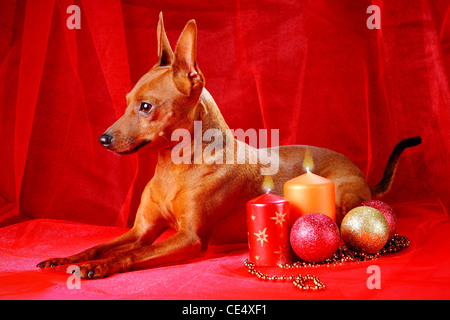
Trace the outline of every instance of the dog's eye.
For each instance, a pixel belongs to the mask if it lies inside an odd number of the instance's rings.
[[[154,108],[155,107],[151,104],[146,102],[142,102],[140,105],[140,111],[144,112],[145,113],[150,113]]]

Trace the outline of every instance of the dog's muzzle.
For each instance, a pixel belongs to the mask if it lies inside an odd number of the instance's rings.
[[[118,136],[109,134],[108,133],[104,133],[97,139],[102,145],[104,147],[111,151],[112,151],[118,154],[129,154],[135,152],[151,142],[151,140],[146,140],[137,143],[136,141],[129,137]]]

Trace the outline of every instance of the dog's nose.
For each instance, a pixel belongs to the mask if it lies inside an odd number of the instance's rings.
[[[111,143],[113,141],[113,137],[110,135],[106,134],[102,134],[98,139],[99,141],[104,147],[108,147]]]

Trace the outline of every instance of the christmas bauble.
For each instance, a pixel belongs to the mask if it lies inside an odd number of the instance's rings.
[[[368,206],[376,209],[380,211],[384,216],[389,226],[389,240],[392,239],[396,231],[397,216],[396,215],[393,209],[389,205],[382,201],[378,200],[371,200],[365,202],[360,205],[364,206]]]
[[[341,224],[341,235],[342,239],[349,249],[357,251],[361,251],[367,253],[376,253],[383,248],[389,237],[389,226],[383,214],[378,210],[374,208],[365,206],[361,206],[353,209],[346,214]]]
[[[320,213],[309,213],[297,219],[291,229],[290,236],[290,240],[291,246],[295,253],[303,260],[310,262],[317,262],[322,261],[331,257],[335,254],[339,246],[340,237],[338,228],[336,224],[332,219],[325,215]]]

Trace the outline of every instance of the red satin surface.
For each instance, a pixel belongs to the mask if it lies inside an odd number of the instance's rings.
[[[330,1],[245,1],[88,1],[50,0],[36,1],[3,1],[0,13],[0,207],[0,293],[2,298],[264,298],[268,299],[353,298],[449,298],[448,253],[449,215],[450,94],[448,77],[450,70],[450,9],[448,0],[398,1]],[[402,155],[391,192],[385,200],[399,212],[399,232],[409,237],[413,245],[402,253],[376,261],[382,272],[382,290],[367,290],[367,264],[314,270],[327,286],[326,291],[312,294],[301,293],[287,284],[263,283],[249,277],[241,264],[248,254],[244,251],[212,256],[190,263],[117,275],[107,279],[82,282],[82,290],[68,290],[65,284],[67,276],[64,272],[34,270],[35,264],[45,258],[70,254],[115,237],[132,225],[142,189],[154,172],[155,155],[145,149],[132,156],[118,156],[103,149],[95,139],[124,112],[126,92],[156,61],[156,27],[159,11],[164,11],[166,30],[173,47],[186,22],[194,17],[198,25],[198,63],[206,78],[207,86],[231,128],[280,129],[280,144],[309,144],[333,149],[346,155],[362,169],[372,184],[378,183],[393,145],[403,138],[420,135],[424,143]],[[81,30],[68,30],[66,8],[73,3],[81,7]],[[381,31],[366,28],[367,7],[372,4],[381,7]]]

